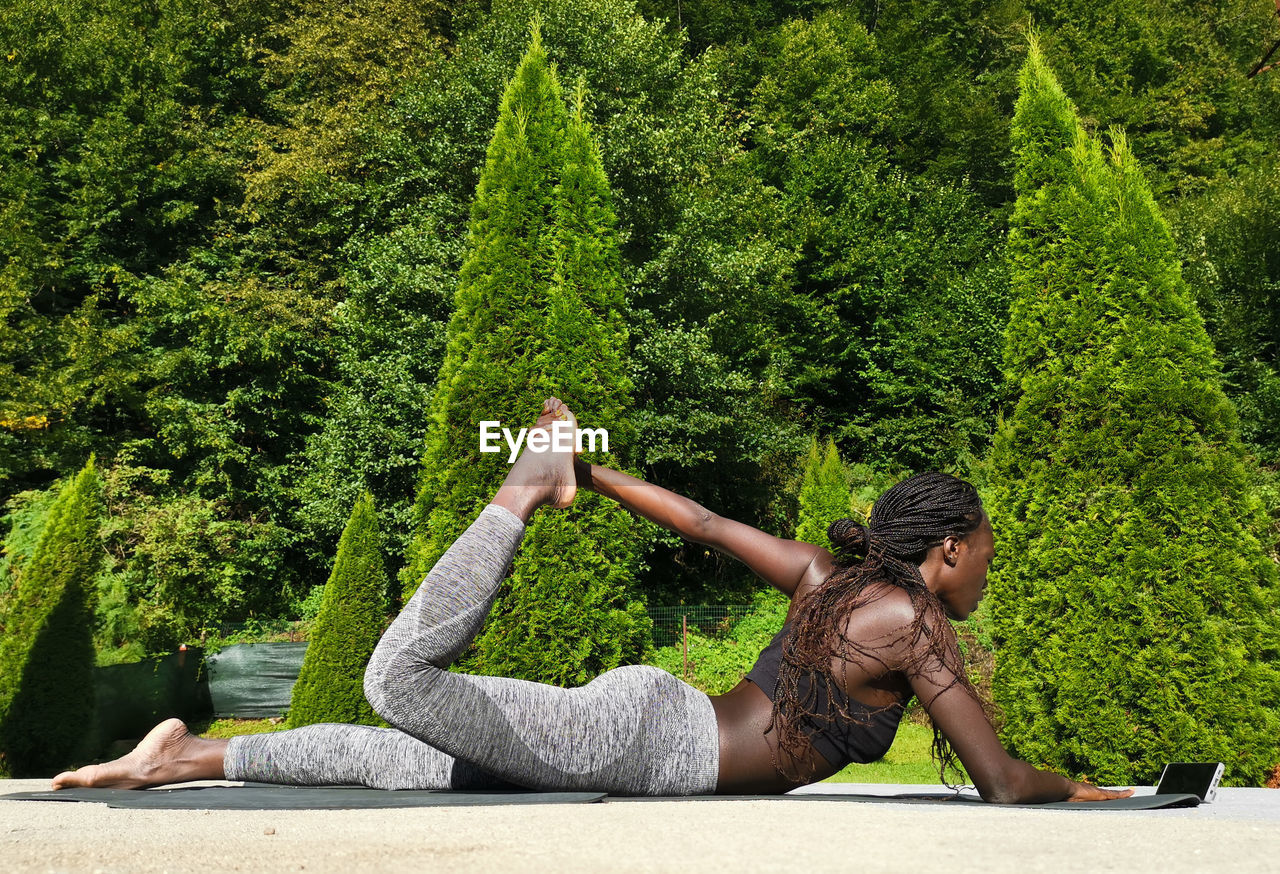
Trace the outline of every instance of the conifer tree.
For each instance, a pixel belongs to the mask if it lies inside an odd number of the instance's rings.
[[[334,566],[324,590],[322,602],[298,678],[294,686],[288,718],[290,728],[322,722],[380,725],[386,724],[373,712],[363,693],[363,674],[383,630],[386,611],[387,580],[382,557],[382,539],[372,496],[367,491],[357,499],[340,540]]]
[[[402,578],[406,600],[431,566],[490,500],[509,468],[507,447],[496,453],[480,453],[480,422],[499,421],[514,432],[532,422],[546,397],[558,395],[575,411],[581,428],[607,428],[610,452],[588,452],[582,457],[625,469],[626,449],[634,440],[630,411],[632,385],[623,366],[628,334],[620,315],[623,291],[611,194],[582,110],[586,95],[579,84],[574,115],[569,114],[554,70],[548,63],[535,17],[530,46],[504,94],[471,215],[468,242],[427,437],[423,474],[415,509],[415,537]],[[509,578],[492,610],[489,622],[462,665],[471,670],[570,685],[585,682],[600,672],[640,657],[650,645],[648,617],[630,593],[648,530],[626,511],[584,490],[568,511],[540,511],[531,519]]]
[[[830,549],[831,545],[826,531],[833,521],[850,516],[852,496],[846,469],[839,456],[834,440],[828,440],[825,452],[819,450],[817,440],[813,437],[805,467],[800,495],[799,521],[796,531],[796,539]]]
[[[101,515],[101,487],[92,456],[79,474],[65,484],[50,509],[39,542],[29,559],[4,616],[0,618],[0,775],[15,777],[48,775],[71,764],[90,728],[94,711],[93,579],[101,559],[98,531]]]
[[[1016,408],[999,426],[992,452],[991,510],[1000,554],[989,586],[996,659],[993,696],[1004,711],[1004,740],[1015,756],[1106,784],[1151,782],[1165,761],[1223,761],[1229,783],[1255,785],[1280,758],[1277,573],[1255,536],[1262,520],[1247,480],[1235,411],[1224,395],[1212,347],[1183,280],[1171,235],[1121,131],[1112,129],[1108,151],[1085,131],[1033,38],[1023,69],[1012,132],[1018,196],[1008,243],[1015,293],[1006,337],[1005,371],[1017,393]]]

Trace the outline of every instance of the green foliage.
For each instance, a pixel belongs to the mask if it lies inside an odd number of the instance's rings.
[[[1280,307],[1275,304],[1280,295],[1280,225],[1273,219],[1280,207],[1280,168],[1271,162],[1223,178],[1207,188],[1202,197],[1180,202],[1171,222],[1184,256],[1183,273],[1194,292],[1224,369],[1224,386],[1240,413],[1242,438],[1252,446],[1262,464],[1280,468]]]
[[[783,192],[784,233],[795,253],[793,285],[807,291],[787,332],[798,372],[792,377],[793,395],[851,456],[884,466],[923,468],[965,467],[985,449],[999,381],[999,356],[993,342],[1003,325],[1006,283],[995,229],[972,194],[957,184],[907,177],[890,160],[901,113],[889,66],[869,31],[848,11],[826,11],[809,21],[795,20],[780,28],[761,60],[761,74],[751,93],[753,158],[763,179]]]
[[[993,448],[990,509],[1005,557],[991,578],[992,633],[998,651],[993,691],[1005,714],[1004,741],[1021,758],[1105,783],[1150,783],[1165,761],[1224,761],[1232,785],[1256,785],[1280,757],[1280,685],[1276,566],[1257,539],[1266,524],[1246,473],[1236,414],[1223,392],[1211,344],[1181,274],[1171,236],[1123,134],[1113,128],[1109,151],[1088,135],[1034,40],[1023,73],[1013,129],[1018,196],[1009,248],[1016,290],[1005,350],[1006,373],[1018,392],[1017,405],[1001,424]]]
[[[1264,145],[1280,131],[1280,80],[1268,75],[1249,78],[1246,74],[1261,57],[1260,36],[1274,28],[1274,5],[1245,0],[1226,0],[1209,7],[1190,4],[1154,4],[1133,0],[1101,4],[1047,0],[1026,0],[1022,7],[1043,30],[1042,45],[1048,55],[1070,61],[1059,65],[1062,83],[1079,105],[1083,124],[1091,133],[1111,124],[1122,128],[1157,198],[1195,195],[1217,177],[1233,176],[1243,167],[1265,162],[1274,151]]]
[[[852,496],[847,472],[833,441],[828,441],[824,452],[820,452],[816,438],[813,438],[807,460],[800,495],[800,518],[796,530],[795,539],[832,549],[826,530],[837,519],[846,518],[850,515]]]
[[[690,630],[688,637],[689,674],[685,676],[683,642],[655,650],[651,663],[677,676],[683,676],[690,684],[711,695],[723,694],[737,685],[754,664],[763,650],[782,627],[790,604],[789,600],[777,590],[771,588],[757,592],[753,597],[751,610],[723,636],[709,636]]]
[[[0,502],[73,474],[91,451],[116,487],[105,526],[109,561],[97,580],[99,659],[126,659],[171,646],[206,625],[283,615],[322,580],[351,505],[366,488],[376,496],[388,557],[405,555],[416,532],[412,503],[467,243],[466,227],[504,88],[526,51],[528,15],[538,9],[562,82],[584,81],[580,110],[610,181],[621,289],[628,421],[642,438],[622,448],[627,466],[724,514],[786,535],[795,524],[799,466],[811,433],[833,434],[843,454],[878,469],[966,468],[985,451],[1002,394],[996,336],[1004,327],[1008,280],[1000,249],[1013,197],[1009,126],[1028,10],[1040,23],[1089,130],[1119,121],[1167,211],[1248,443],[1266,473],[1278,464],[1273,145],[1280,127],[1276,72],[1246,79],[1273,10],[1266,4],[1233,0],[1212,10],[1144,4],[898,2],[543,0],[533,3],[412,0],[127,3],[12,0],[0,9],[0,303]],[[664,602],[739,600],[756,586],[742,566],[663,532],[635,571],[637,588]]]
[[[514,416],[503,424],[532,421],[544,398],[555,393],[574,409],[582,428],[607,428],[611,453],[636,442],[630,415],[630,383],[624,368],[627,333],[621,317],[622,290],[611,194],[582,112],[584,93],[580,85],[573,117],[568,114],[557,78],[548,65],[536,20],[530,47],[505,92],[472,209],[468,241],[431,419],[416,512],[417,534],[402,580],[407,595],[495,492],[507,468],[506,453],[480,453],[480,422]],[[630,596],[645,532],[627,511],[586,494],[565,512],[541,513],[531,519],[513,569],[465,666],[472,670],[566,685],[580,685],[604,670],[641,658],[648,647],[648,620],[641,603]],[[594,461],[607,457],[598,450],[583,456]]]
[[[46,776],[67,765],[83,740],[94,711],[92,616],[93,578],[101,553],[98,530],[102,499],[100,483],[92,457],[78,475],[64,484],[49,511],[42,533],[0,621],[0,774],[13,777]]]
[[[137,654],[138,646],[149,652],[165,651],[200,638],[202,631],[247,608],[263,607],[270,591],[260,584],[260,574],[274,572],[274,563],[287,556],[289,533],[268,522],[235,519],[224,501],[188,493],[173,495],[166,487],[170,472],[131,464],[129,455],[122,452],[115,465],[104,472],[108,514],[102,531],[108,558],[98,578],[97,643],[101,653],[121,649]]]
[[[381,536],[372,496],[365,492],[356,502],[339,543],[332,573],[325,587],[319,614],[311,630],[306,655],[292,693],[288,721],[290,728],[325,722],[385,725],[373,712],[363,693],[363,673],[383,631],[387,604],[387,578],[383,564]]]
[[[6,530],[0,555],[0,605],[6,595],[18,588],[24,568],[38,545],[59,492],[55,487],[42,491],[26,491],[13,496],[8,503],[8,513],[0,522]]]

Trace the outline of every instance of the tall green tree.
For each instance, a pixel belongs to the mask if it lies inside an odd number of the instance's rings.
[[[614,216],[608,184],[582,114],[583,90],[579,87],[573,115],[568,112],[560,85],[542,47],[539,21],[535,18],[529,49],[505,91],[472,211],[468,241],[431,421],[416,511],[419,529],[403,576],[407,595],[492,496],[508,469],[507,452],[481,453],[480,422],[499,421],[515,430],[532,421],[544,398],[556,393],[574,408],[581,427],[608,429],[610,454],[588,452],[586,457],[609,460],[636,440],[630,414],[632,384],[625,370],[626,330],[621,317],[622,291]],[[569,685],[581,684],[604,670],[639,658],[648,646],[649,619],[630,592],[646,532],[629,512],[584,493],[569,511],[539,512],[530,522],[514,568],[466,665],[473,670]]]
[[[366,492],[357,499],[338,545],[332,572],[326,584],[320,609],[309,638],[306,655],[292,693],[288,721],[290,728],[325,722],[385,725],[368,704],[363,692],[363,673],[383,631],[387,602],[387,579],[382,558],[382,539],[372,496]]]
[[[799,522],[796,528],[796,539],[831,549],[827,528],[836,520],[850,516],[852,496],[848,473],[833,440],[827,440],[825,450],[820,450],[817,440],[813,437],[806,462],[799,499]]]
[[[101,485],[92,456],[79,474],[64,484],[48,514],[37,546],[26,561],[15,591],[0,619],[0,773],[11,777],[46,776],[69,764],[81,746],[94,714],[93,580],[102,552],[99,535],[102,511]]]
[[[1224,761],[1229,783],[1255,785],[1280,758],[1280,653],[1277,570],[1255,536],[1263,522],[1244,467],[1236,413],[1222,390],[1219,365],[1181,273],[1171,235],[1120,129],[1112,129],[1109,150],[1089,136],[1032,37],[1013,123],[1018,198],[1009,245],[1015,292],[1005,348],[1005,368],[1019,398],[999,428],[992,453],[991,512],[1003,555],[991,582],[992,630],[998,651],[993,694],[1005,712],[1004,741],[1019,758],[1107,783],[1148,783],[1168,760]]]

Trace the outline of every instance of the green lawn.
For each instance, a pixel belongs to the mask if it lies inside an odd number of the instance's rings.
[[[204,737],[224,739],[240,735],[268,733],[284,729],[284,723],[274,723],[269,719],[241,719],[225,718],[201,722],[193,722],[188,729],[193,733]]]

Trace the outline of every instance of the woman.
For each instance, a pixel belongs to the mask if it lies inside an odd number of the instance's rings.
[[[1129,796],[1032,768],[1006,754],[963,670],[955,636],[945,617],[964,619],[980,602],[993,552],[992,528],[971,485],[943,474],[925,474],[900,482],[877,501],[866,528],[844,519],[830,528],[837,554],[808,543],[784,540],[712,513],[689,499],[608,468],[583,463],[554,445],[544,452],[526,448],[491,502],[443,555],[380,641],[365,673],[365,696],[394,729],[328,724],[224,740],[196,738],[176,718],[158,725],[131,753],[115,761],[59,774],[53,786],[137,787],[201,779],[229,779],[305,785],[360,785],[389,789],[472,789],[520,786],[545,790],[589,790],[638,795],[777,793],[830,776],[851,761],[872,761],[888,750],[906,701],[917,695],[935,723],[935,749],[945,760],[956,753],[985,800],[997,802],[1099,800]],[[666,672],[650,666],[625,666],[606,672],[579,689],[566,689],[514,679],[457,674],[446,670],[479,632],[534,509],[569,507],[579,485],[615,499],[628,509],[681,535],[732,555],[793,600],[786,623],[746,678],[726,695],[709,697]],[[571,411],[550,397],[532,431],[548,430],[557,418],[577,428]]]

